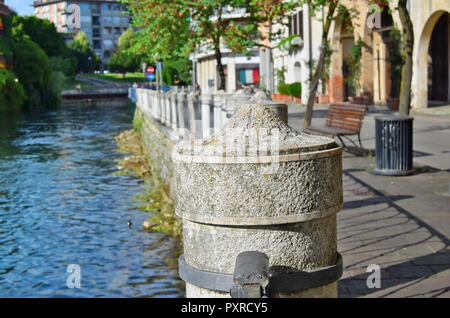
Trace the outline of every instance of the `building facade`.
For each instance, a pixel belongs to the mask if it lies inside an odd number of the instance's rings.
[[[221,61],[224,68],[225,78],[225,91],[232,92],[247,87],[259,88],[260,84],[260,51],[257,47],[250,51],[253,53],[249,56],[234,53],[222,42],[220,48],[222,57]],[[193,61],[195,69],[195,80],[200,86],[203,93],[212,93],[216,92],[219,86],[219,73],[217,69],[217,63],[214,50],[211,49],[209,45],[205,44],[198,48],[194,54],[191,54],[190,59]],[[241,23],[245,20],[246,12],[242,9],[231,10],[227,7],[227,13],[222,15],[222,19],[227,19],[232,20],[237,23]],[[213,15],[212,20],[217,19]]]
[[[321,44],[321,38],[323,26],[321,21],[317,18],[310,15],[309,6],[305,4],[291,13],[286,17],[285,26],[279,25],[273,25],[273,32],[281,31],[281,39],[273,42],[272,44],[274,93],[276,93],[278,85],[283,81],[288,84],[298,82],[302,83],[302,100],[305,101],[308,97],[309,82],[320,54],[319,48]],[[323,89],[319,86],[319,90]]]
[[[96,54],[106,63],[118,47],[118,40],[121,34],[127,30],[130,25],[130,19],[128,14],[124,5],[112,0],[73,0],[69,1],[47,0],[40,0],[33,3],[35,8],[34,15],[43,19],[47,19],[54,23],[58,31],[67,35],[70,40],[77,32],[82,31],[87,35]],[[68,24],[69,15],[68,8],[71,5],[78,5],[80,9],[80,28],[70,28]]]

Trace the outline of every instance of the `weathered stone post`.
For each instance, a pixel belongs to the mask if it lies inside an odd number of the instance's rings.
[[[209,94],[203,94],[205,95],[201,95],[201,108],[202,130],[202,134],[204,138],[210,136],[211,134],[211,108],[213,101],[213,96]]]
[[[141,88],[137,88],[136,90],[137,96],[137,100],[136,104],[140,106],[141,104],[142,106],[142,90]]]
[[[180,92],[179,91],[177,96],[178,100],[177,107],[178,121],[178,128],[183,132],[185,128],[185,118],[186,98],[186,93],[183,86]]]
[[[213,104],[213,113],[214,119],[213,132],[216,132],[221,129],[223,125],[222,120],[222,110],[224,103],[225,105],[225,100],[228,95],[224,91],[220,91],[215,94],[214,93]]]
[[[165,104],[165,115],[166,113],[165,122],[165,126],[167,127],[171,127],[171,116],[172,118],[171,109],[171,105],[170,96],[171,92],[169,91],[164,93],[163,93]]]
[[[164,92],[163,91],[159,91],[157,94],[158,98],[160,113],[160,120],[161,124],[164,124],[166,119],[165,106],[165,101],[163,96]]]
[[[171,128],[175,130],[177,129],[177,102],[178,88],[176,88],[171,92],[170,96],[171,102]]]
[[[233,285],[236,258],[241,252],[256,251],[268,255],[271,275],[266,292],[269,297],[337,297],[337,281],[342,272],[342,260],[337,250],[336,214],[343,206],[342,175],[342,151],[332,138],[302,134],[287,125],[269,109],[261,105],[243,105],[227,123],[222,130],[205,139],[177,145],[172,156],[175,167],[175,213],[183,219],[184,254],[179,258],[180,275],[186,282],[186,297],[229,297],[229,292]]]
[[[159,109],[158,105],[157,92],[154,90],[153,90],[148,91],[150,92],[152,101],[153,115],[153,117],[157,120],[159,120]]]
[[[288,105],[282,102],[272,101],[261,101],[260,103],[264,106],[268,108],[276,114],[284,123],[288,124]]]
[[[197,134],[197,126],[195,112],[195,103],[198,103],[198,97],[196,96],[194,90],[187,95],[188,107],[188,115],[187,117],[189,122],[189,126],[188,128],[190,132],[191,138],[193,140]]]

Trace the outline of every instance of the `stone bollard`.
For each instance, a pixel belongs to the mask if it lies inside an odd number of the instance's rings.
[[[260,102],[262,105],[268,108],[276,114],[284,123],[288,124],[288,105],[282,102],[264,100]]]
[[[223,125],[222,116],[222,110],[224,106],[226,99],[229,94],[228,94],[223,91],[220,91],[214,94],[213,105],[213,111],[214,119],[213,132],[216,132],[221,129]]]
[[[234,268],[239,254],[250,251],[266,254],[269,260],[270,279],[262,294],[271,297],[337,297],[337,281],[342,273],[342,259],[337,250],[337,237],[336,214],[343,207],[342,170],[342,150],[332,138],[302,134],[287,125],[269,109],[261,105],[243,105],[221,130],[208,138],[190,143],[181,143],[175,147],[172,156],[174,162],[175,212],[183,220],[184,255],[179,258],[179,275],[186,283],[186,297],[228,297],[237,280],[233,273],[243,274],[243,269]],[[258,132],[258,144],[246,142],[246,135],[250,141],[254,132]]]
[[[160,90],[157,94],[158,102],[160,113],[160,117],[159,117],[161,125],[165,123],[166,114],[165,113],[165,102],[163,96],[163,92],[161,91]]]
[[[164,93],[163,94],[165,102],[165,111],[166,115],[165,120],[165,126],[167,127],[171,127],[171,116],[172,118],[171,109],[171,102],[170,98],[171,92],[169,91]]]
[[[150,90],[151,98],[152,101],[153,115],[154,118],[159,121],[159,112],[157,96],[157,92],[153,90]]]
[[[196,133],[195,109],[195,104],[197,100],[197,95],[196,97],[195,92],[191,92],[187,95],[188,113],[188,117],[187,115],[188,123],[189,123],[188,127],[190,134],[191,140],[195,139]]]
[[[178,88],[176,88],[171,92],[170,96],[171,104],[171,115],[172,113],[171,120],[171,127],[174,131],[175,130],[178,128],[177,120],[178,122],[177,109],[177,102]]]
[[[206,95],[201,95],[201,110],[202,130],[202,134],[203,138],[205,138],[211,135],[211,109],[213,101],[213,96],[209,94],[204,94]]]
[[[183,132],[185,128],[185,118],[186,98],[186,93],[184,87],[183,87],[179,93],[178,91],[177,97],[178,101],[177,106],[178,122],[178,126],[176,127],[180,128],[180,131]]]

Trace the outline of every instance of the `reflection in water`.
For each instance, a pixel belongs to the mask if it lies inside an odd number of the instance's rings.
[[[0,113],[0,297],[123,297],[182,297],[183,284],[178,278],[176,262],[179,247],[171,238],[159,233],[143,232],[141,224],[149,215],[135,209],[135,195],[144,187],[136,177],[114,175],[117,166],[114,160],[124,155],[115,151],[114,136],[131,127],[131,116],[128,107],[96,107],[78,106],[49,111],[14,113]],[[78,264],[81,268],[81,289],[70,289],[66,287],[67,264]],[[129,219],[133,226],[127,227]]]

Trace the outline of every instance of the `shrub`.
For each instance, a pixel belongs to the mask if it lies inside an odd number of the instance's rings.
[[[296,97],[301,97],[302,90],[302,86],[300,82],[294,82],[296,83],[289,84],[288,87],[288,91],[289,95]]]
[[[288,90],[289,85],[285,83],[280,83],[278,87],[278,91],[280,94],[289,95],[289,88]]]

